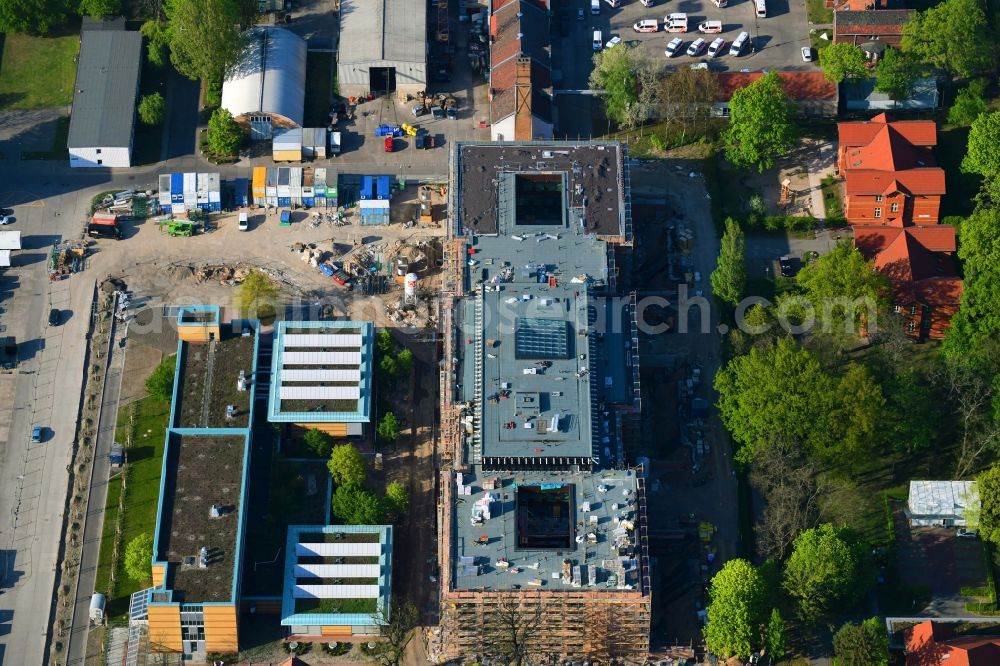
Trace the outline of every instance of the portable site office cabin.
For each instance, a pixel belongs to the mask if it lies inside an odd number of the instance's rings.
[[[292,161],[297,162],[302,160],[303,152],[302,139],[303,141],[303,132],[302,128],[293,128],[291,129],[275,130],[272,146],[272,156],[275,161]]]

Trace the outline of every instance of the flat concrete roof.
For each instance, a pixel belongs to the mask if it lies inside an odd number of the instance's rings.
[[[585,233],[606,236],[626,234],[626,210],[623,179],[624,148],[617,142],[563,142],[478,143],[468,142],[459,143],[452,182],[458,189],[456,218],[459,233],[496,234],[515,207],[513,192],[501,176],[516,173],[561,173],[565,175],[563,194],[570,224],[581,228]]]
[[[338,64],[425,63],[427,50],[426,5],[422,0],[342,0],[340,7],[340,42],[337,56]]]
[[[114,29],[84,29],[81,34],[81,43],[67,143],[69,148],[131,147],[139,78],[143,59],[142,36],[139,32]]]

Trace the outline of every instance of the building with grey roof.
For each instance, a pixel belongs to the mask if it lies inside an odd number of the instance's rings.
[[[81,34],[81,43],[67,145],[71,167],[130,167],[136,106],[142,60],[142,37],[139,32],[124,30],[124,23],[87,24]]]
[[[443,655],[482,655],[495,611],[509,602],[533,617],[541,642],[531,648],[547,658],[613,661],[644,658],[649,648],[651,590],[643,475],[626,459],[626,437],[639,413],[639,363],[633,301],[617,291],[613,243],[624,254],[631,244],[626,148],[614,142],[472,143],[452,147],[449,243],[463,243],[462,281],[468,292],[453,305],[455,338],[449,337],[444,350],[453,374],[446,373],[442,414],[454,413],[458,429],[447,420],[441,426],[452,463],[441,482],[443,503],[441,562]]]
[[[420,0],[342,0],[340,7],[340,29],[337,59],[338,83],[341,94],[347,96],[359,96],[369,92],[411,94],[425,90],[427,82],[427,45],[426,4]]]
[[[275,128],[300,128],[304,120],[304,105],[307,50],[305,40],[288,30],[271,26],[257,26],[245,32],[245,46],[236,65],[229,71],[223,85],[221,103],[237,121],[249,129],[251,140],[270,140]]]

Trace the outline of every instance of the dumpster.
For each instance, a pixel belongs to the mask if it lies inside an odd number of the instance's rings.
[[[290,218],[290,211],[286,210],[282,210],[280,214],[280,219],[279,226],[290,226],[291,221]]]

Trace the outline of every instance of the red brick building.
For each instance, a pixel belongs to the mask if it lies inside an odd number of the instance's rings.
[[[549,42],[548,0],[493,0],[491,4],[490,27],[490,75],[489,88],[491,139],[496,141],[551,139],[553,131],[553,113],[551,67],[551,48]]]
[[[1000,636],[983,636],[975,635],[955,636],[950,625],[927,620],[905,631],[905,642],[906,666],[995,666],[1000,663]]]
[[[838,128],[839,140],[837,165],[839,173],[845,180],[844,210],[847,221],[853,225],[932,225],[939,223],[941,198],[945,193],[945,177],[943,169],[937,167],[931,148],[936,144],[936,127],[933,121],[894,121],[884,112],[869,121],[839,123]]]
[[[879,51],[872,46],[879,44],[900,47],[903,26],[909,18],[912,10],[906,9],[890,9],[862,8],[858,11],[857,3],[849,3],[847,9],[837,8],[834,13],[833,43],[847,42],[860,47],[868,53]]]

